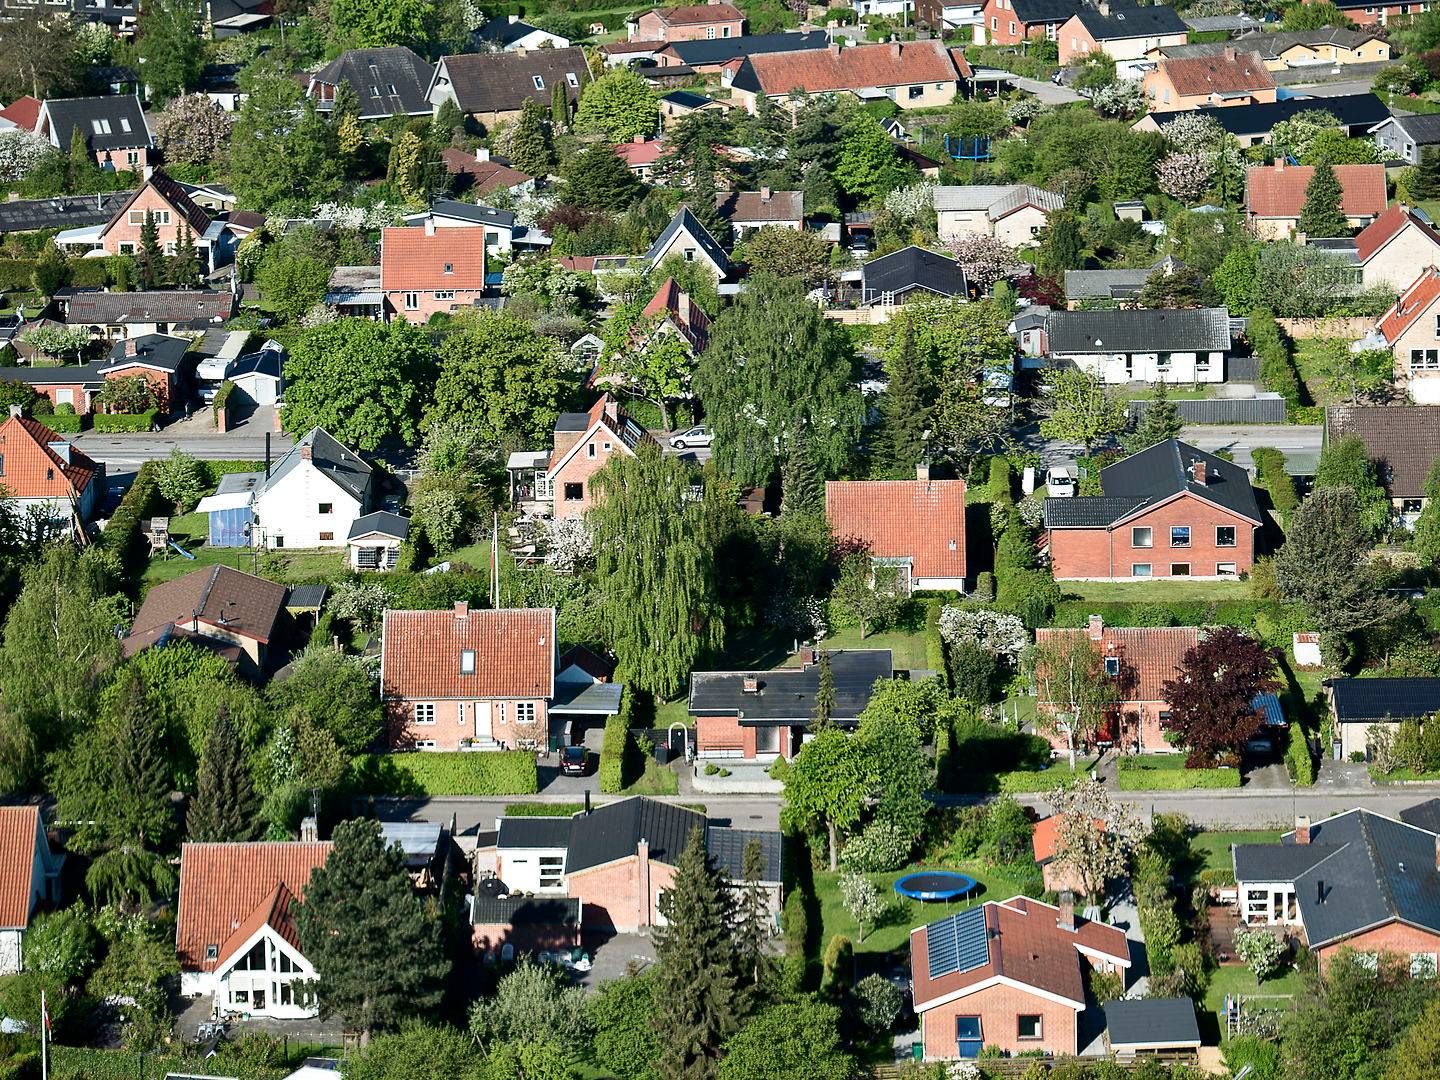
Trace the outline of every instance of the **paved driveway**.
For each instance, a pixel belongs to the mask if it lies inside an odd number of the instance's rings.
[[[1057,85],[1047,81],[1038,80],[1011,75],[1013,84],[1047,104],[1056,105],[1086,100],[1082,96],[1068,87]]]

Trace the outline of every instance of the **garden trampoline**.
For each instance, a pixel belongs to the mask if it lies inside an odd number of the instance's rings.
[[[977,880],[963,873],[944,871],[923,871],[903,876],[895,881],[893,890],[899,895],[922,901],[950,901],[967,896],[977,885]]]

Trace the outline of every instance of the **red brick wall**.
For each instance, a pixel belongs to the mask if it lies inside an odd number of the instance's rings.
[[[923,1017],[923,1040],[926,1059],[952,1059],[957,1057],[956,1018],[960,1016],[980,1016],[981,1033],[984,1046],[997,1046],[1012,1052],[1040,1049],[1056,1054],[1072,1055],[1077,1053],[1077,1015],[1074,1009],[1013,986],[995,985],[927,1011]],[[1042,1017],[1042,1038],[1038,1040],[1020,1040],[1018,1036],[1018,1016],[1037,1014]]]
[[[740,38],[743,31],[743,21],[719,19],[712,22],[666,27],[657,11],[649,11],[637,18],[637,32],[634,40],[650,41],[654,40],[675,41],[703,40],[712,36],[706,33],[708,28],[713,27],[713,39],[726,38],[725,27],[729,29],[728,38]]]
[[[418,309],[412,310],[405,308],[406,293],[414,290],[386,290],[385,299],[397,317],[418,325],[424,324],[435,314],[472,309],[474,301],[483,294],[476,290],[454,290],[452,299],[437,299],[433,291],[417,291]]]
[[[1392,953],[1408,961],[1411,953],[1440,953],[1440,935],[1397,922],[1393,922],[1341,941],[1315,950],[1322,974],[1341,949],[1346,948],[1362,953]]]
[[[534,952],[577,947],[581,944],[579,932],[560,926],[536,926],[528,925],[513,927],[507,924],[478,924],[472,926],[472,946],[478,954],[492,950],[498,954],[504,944],[513,944],[517,952]]]
[[[1162,701],[1142,702],[1126,702],[1121,705],[1120,723],[1117,728],[1113,723],[1104,737],[1111,738],[1126,752],[1133,752],[1138,727],[1141,752],[1167,752],[1174,749],[1165,738],[1160,725],[1160,712],[1169,711],[1169,703]],[[1067,749],[1067,743],[1063,734],[1041,732],[1054,748],[1063,751]]]
[[[72,403],[77,413],[83,415],[90,411],[90,404],[89,395],[82,384],[57,383],[48,385],[37,385],[33,388],[41,395],[50,399],[53,404],[58,404],[57,397],[57,391],[68,390],[72,391]]]
[[[741,748],[745,758],[752,758],[756,755],[757,736],[755,727],[742,727],[735,717],[695,717],[697,752],[703,753],[712,750]]]
[[[147,210],[158,213],[168,211],[170,215],[169,225],[156,223],[158,240],[163,250],[167,244],[178,244],[184,225],[182,215],[175,209],[151,186],[146,186],[125,212],[102,236],[101,241],[106,253],[117,254],[122,243],[133,245],[132,250],[138,251],[143,223],[143,212]],[[132,212],[140,214],[140,224],[130,225],[130,216]],[[198,244],[200,238],[192,230],[192,238]]]
[[[415,700],[392,698],[386,702],[387,735],[392,749],[410,748],[418,740],[434,740],[436,750],[458,750],[463,739],[475,737],[475,725],[472,699],[430,699],[436,706],[434,724],[417,724],[413,721]],[[536,720],[532,725],[518,725],[515,720],[517,699],[506,699],[504,723],[493,711],[500,702],[492,701],[491,728],[492,738],[515,749],[521,739],[544,740],[548,731],[547,702],[542,699],[534,700]]]
[[[165,413],[169,411],[172,388],[172,382],[169,376],[152,368],[140,366],[118,367],[106,374],[106,380],[140,374],[150,386],[155,395],[160,412]]]
[[[560,519],[584,514],[593,504],[590,486],[591,479],[607,462],[621,444],[617,436],[602,430],[584,441],[579,450],[574,453],[554,478],[553,489],[553,517]],[[565,486],[568,482],[581,484],[581,499],[568,501],[565,496]],[[594,457],[589,456],[592,445],[594,449]],[[609,442],[610,450],[605,448]]]
[[[638,856],[578,872],[568,877],[568,896],[583,900],[584,924],[587,929],[607,932],[632,933],[657,922],[659,893],[672,886],[674,875],[674,867],[651,860],[650,865],[650,894],[647,905],[640,896]]]
[[[1218,562],[1234,562],[1237,574],[1248,572],[1254,561],[1254,526],[1235,515],[1186,494],[1114,529],[1059,529],[1050,531],[1050,549],[1053,576],[1058,580],[1097,578],[1131,578],[1132,563],[1150,563],[1154,578],[1170,577],[1173,564],[1188,563],[1191,577],[1214,577]],[[1189,548],[1170,548],[1170,527],[1180,525],[1191,526],[1191,542]],[[1236,547],[1219,549],[1215,543],[1215,527],[1223,525],[1235,527]],[[1131,547],[1132,528],[1151,527],[1153,547],[1145,549]]]
[[[1027,38],[1033,39],[1045,37],[1045,25],[1041,23],[1026,25],[1017,15],[1010,0],[987,0],[982,11],[982,26],[991,44],[1015,44]]]

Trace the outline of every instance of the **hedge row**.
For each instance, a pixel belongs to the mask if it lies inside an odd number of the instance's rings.
[[[139,414],[98,413],[93,416],[93,428],[98,433],[131,433],[148,432],[155,426],[158,412],[155,408]]]
[[[430,751],[396,754],[362,754],[352,760],[350,778],[358,794],[413,796],[498,796],[536,794],[539,789],[535,754],[530,751]]]
[[[1088,775],[1090,765],[1077,760],[1077,769],[1072,773],[1067,767],[1036,771],[1022,770],[996,774],[995,778],[1000,792],[1007,794],[1023,794],[1048,791],[1063,783]]]
[[[134,480],[101,534],[100,545],[118,556],[127,572],[136,573],[144,566],[148,552],[148,543],[142,535],[144,521],[160,511],[163,501],[158,489],[155,462],[146,462],[139,469]]]
[[[51,1080],[162,1080],[169,1075],[192,1075],[199,1071],[201,1065],[210,1065],[215,1072],[214,1063],[176,1055],[155,1053],[139,1054],[133,1051],[70,1047],[51,1045],[49,1073]],[[231,1061],[224,1064],[223,1073],[239,1080],[281,1080],[293,1071],[288,1067],[244,1065]]]
[[[631,758],[629,726],[630,710],[630,692],[628,687],[624,690],[625,699],[619,711],[606,719],[598,772],[601,793],[618,794],[626,787],[629,780],[626,775],[626,762]]]
[[[1294,480],[1286,470],[1286,459],[1282,451],[1268,447],[1253,448],[1251,455],[1256,467],[1257,478],[1270,495],[1273,506],[1284,522],[1292,511],[1298,506],[1299,500]]]
[[[75,434],[81,432],[84,426],[84,417],[74,413],[52,413],[36,417],[46,426],[58,434]]]
[[[31,258],[0,258],[0,291],[28,291],[34,286],[34,274],[38,260]],[[76,287],[103,287],[111,282],[107,258],[91,259],[71,259],[66,270],[70,285]]]
[[[206,478],[207,483],[212,486],[218,485],[223,477],[229,474],[264,471],[264,460],[219,459],[219,460],[200,460],[199,465]]]
[[[584,810],[584,803],[546,803],[525,802],[507,804],[504,810],[504,816],[511,817],[569,817]]]
[[[1118,771],[1119,789],[1129,791],[1210,789],[1240,788],[1241,784],[1240,772],[1236,769],[1166,769],[1146,768],[1143,762],[1128,758],[1121,758]]]
[[[1291,725],[1287,741],[1285,756],[1286,766],[1291,778],[1300,786],[1312,786],[1316,779],[1316,769],[1307,737],[1297,721]]]
[[[1293,361],[1292,350],[1271,313],[1263,310],[1252,314],[1248,321],[1247,336],[1259,365],[1260,381],[1266,390],[1280,394],[1287,403],[1287,410],[1291,411],[1309,404],[1304,398],[1303,385]]]
[[[942,683],[948,689],[951,685],[951,681],[944,642],[940,632],[940,617],[944,603],[939,597],[932,597],[926,601],[925,647],[927,668],[938,673]]]

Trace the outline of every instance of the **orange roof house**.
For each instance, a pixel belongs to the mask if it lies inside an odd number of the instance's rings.
[[[176,929],[176,947],[181,969],[181,991],[183,995],[212,997],[216,1010],[290,1019],[313,1017],[319,1011],[297,982],[315,979],[315,970],[302,953],[292,907],[302,897],[314,870],[326,863],[331,843],[286,841],[242,843],[185,843],[181,847],[180,888]]]
[[[958,92],[960,75],[950,54],[940,41],[923,41],[822,48],[780,53],[756,54],[747,57],[735,75],[730,88],[752,113],[759,95],[779,101],[797,90],[809,94],[848,92],[867,98],[876,94],[890,97],[901,109],[950,104]]]
[[[1277,85],[1258,54],[1227,48],[1217,56],[1161,59],[1142,81],[1142,88],[1153,111],[1167,111],[1199,108],[1203,106],[1227,106],[1275,102]]]
[[[1354,238],[1356,258],[1361,268],[1361,285],[1366,288],[1384,285],[1399,290],[1414,280],[1417,268],[1440,263],[1440,233],[1429,220],[1409,207],[1397,202],[1388,208]]]
[[[1032,850],[1036,864],[1040,866],[1046,891],[1057,893],[1068,891],[1078,894],[1085,892],[1085,886],[1079,875],[1071,869],[1056,862],[1059,833],[1063,815],[1053,814],[1035,823],[1032,835]],[[1103,831],[1105,824],[1102,819],[1094,819],[1097,826]]]
[[[1396,384],[1418,405],[1440,405],[1440,321],[1435,317],[1437,300],[1440,300],[1440,271],[1432,265],[1422,270],[1389,310],[1381,317],[1375,328],[1362,344],[1369,347],[1390,349],[1395,357]]]
[[[21,970],[21,937],[40,902],[55,903],[59,901],[59,875],[64,858],[52,854],[37,806],[0,807],[0,974],[12,974]]]
[[[678,334],[695,352],[703,351],[708,343],[708,329],[711,319],[672,278],[667,277],[643,310],[643,317],[660,320],[661,329]]]
[[[0,111],[0,117],[11,122],[18,128],[30,132],[34,132],[38,122],[41,108],[43,103],[40,99],[30,96],[21,96]]]
[[[39,421],[12,414],[0,427],[0,483],[21,508],[46,507],[53,522],[73,526],[88,519],[103,489],[104,468]]]
[[[431,219],[422,227],[391,227],[382,230],[380,261],[381,290],[390,311],[412,323],[424,323],[434,314],[470,308],[483,295],[485,287],[485,250],[483,230],[459,229],[436,229]]]
[[[653,436],[630,417],[611,394],[606,392],[586,413],[562,413],[557,417],[553,438],[553,448],[545,465],[544,487],[552,496],[554,517],[558,519],[584,514],[596,501],[590,485],[595,476],[615,454],[633,456],[642,442],[653,441]]]
[[[1305,200],[1306,189],[1314,173],[1314,167],[1290,165],[1280,159],[1272,165],[1249,167],[1246,180],[1246,220],[1262,239],[1286,239],[1295,231]],[[1379,164],[1335,165],[1334,170],[1342,188],[1341,208],[1350,227],[1358,229],[1370,224],[1385,211],[1387,203],[1385,167]]]
[[[826,515],[835,536],[842,541],[851,539],[863,542],[876,562],[904,567],[910,589],[963,589],[967,571],[965,525],[965,484],[963,480],[930,480],[927,466],[921,465],[915,481],[831,481],[826,483]]]

